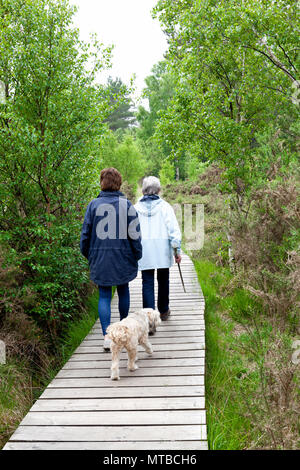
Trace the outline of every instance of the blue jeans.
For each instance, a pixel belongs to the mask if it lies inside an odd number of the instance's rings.
[[[158,299],[157,303],[159,312],[162,313],[166,313],[169,308],[169,268],[162,268],[157,270],[158,292]],[[154,275],[155,269],[149,270],[142,270],[142,278],[143,308],[151,308],[155,309],[154,281]]]
[[[99,317],[104,337],[106,335],[106,331],[111,322],[111,309],[112,287],[110,286],[99,286],[99,298],[98,309]],[[120,320],[127,317],[129,310],[130,302],[129,289],[128,282],[127,284],[119,285],[118,284],[117,289],[119,300],[119,305]]]

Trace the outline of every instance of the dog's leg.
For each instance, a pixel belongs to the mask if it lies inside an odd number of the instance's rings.
[[[150,355],[154,354],[153,353],[152,345],[151,344],[148,338],[148,336],[143,336],[140,340],[140,342],[139,342],[142,347],[144,347],[145,351]]]
[[[129,348],[127,349],[128,355],[128,370],[130,371],[134,371],[139,368],[138,367],[135,362],[137,358],[137,349],[135,348]]]
[[[119,374],[119,359],[120,347],[112,341],[111,344],[112,359],[111,372],[111,380],[118,380],[120,379]]]

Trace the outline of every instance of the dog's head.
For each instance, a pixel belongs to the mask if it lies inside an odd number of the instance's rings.
[[[149,328],[149,334],[152,335],[156,332],[156,327],[161,323],[160,314],[159,312],[150,308],[146,308],[148,309],[142,309],[146,312],[148,320]]]

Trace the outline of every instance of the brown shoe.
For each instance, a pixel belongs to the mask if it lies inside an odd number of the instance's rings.
[[[169,309],[167,312],[163,313],[160,314],[160,317],[162,321],[166,321],[170,315],[170,314],[171,313]]]

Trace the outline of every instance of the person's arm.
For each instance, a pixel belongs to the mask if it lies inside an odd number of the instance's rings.
[[[87,208],[85,215],[81,233],[80,244],[80,250],[83,256],[87,258],[88,259],[89,250],[92,225],[92,220],[91,213],[90,209],[91,203],[90,203]]]
[[[174,254],[176,263],[180,263],[181,261],[181,233],[180,229],[174,210],[171,205],[168,204],[167,209],[166,223],[168,232],[168,236],[172,247],[175,250],[173,251],[177,254]]]
[[[142,258],[142,248],[141,237],[140,224],[137,211],[131,203],[129,203],[128,212],[128,238],[132,248],[134,256],[137,261]]]

